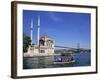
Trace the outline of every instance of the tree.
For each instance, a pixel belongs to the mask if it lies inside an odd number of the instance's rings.
[[[31,40],[29,36],[25,34],[23,34],[23,52],[27,52],[29,45],[31,45]]]

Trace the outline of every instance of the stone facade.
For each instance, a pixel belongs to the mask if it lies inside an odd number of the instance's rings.
[[[29,46],[28,51],[27,53],[24,53],[25,58],[27,56],[47,56],[54,55],[54,44],[55,44],[54,40],[53,40],[47,36],[42,36],[39,41],[39,45],[36,44],[34,45]]]

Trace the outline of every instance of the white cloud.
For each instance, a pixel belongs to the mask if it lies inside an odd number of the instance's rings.
[[[52,12],[51,13],[50,11],[49,16],[52,20],[57,22],[58,21],[62,21],[62,17],[61,19],[59,16]]]

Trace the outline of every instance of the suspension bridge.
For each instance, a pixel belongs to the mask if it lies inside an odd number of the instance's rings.
[[[64,49],[68,51],[75,52],[90,52],[92,50],[85,48],[80,48],[79,44],[77,47],[77,48],[68,47],[64,46],[55,45],[55,48],[59,48]]]

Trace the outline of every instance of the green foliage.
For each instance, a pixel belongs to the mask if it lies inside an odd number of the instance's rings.
[[[29,45],[31,45],[31,41],[30,37],[24,34],[23,37],[23,52],[27,52]]]

